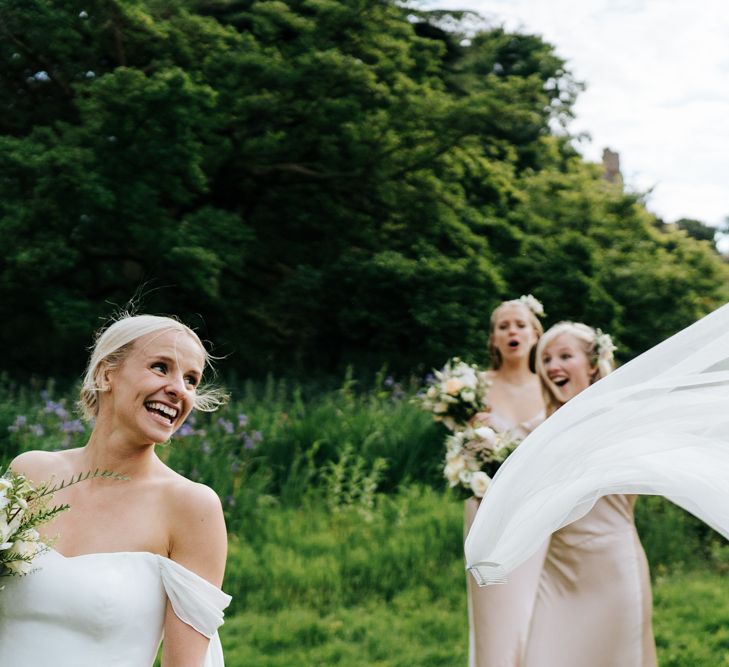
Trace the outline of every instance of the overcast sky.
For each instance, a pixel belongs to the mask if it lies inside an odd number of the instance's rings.
[[[572,133],[587,131],[593,139],[579,148],[587,159],[600,162],[604,146],[618,152],[626,186],[644,192],[652,188],[647,207],[668,222],[684,217],[695,218],[716,226],[729,216],[729,0],[425,0],[429,6],[476,10],[494,24],[542,35],[567,62],[574,75],[588,86],[578,99]]]

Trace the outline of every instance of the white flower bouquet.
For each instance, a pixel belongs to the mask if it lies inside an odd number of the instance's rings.
[[[475,414],[486,409],[486,398],[490,385],[487,375],[474,364],[468,364],[455,357],[447,362],[442,370],[434,372],[433,378],[425,392],[415,399],[423,409],[432,412],[435,420],[441,422],[452,431],[464,427]]]
[[[52,484],[46,483],[35,486],[24,476],[8,469],[0,478],[0,576],[21,576],[33,571],[33,562],[36,557],[49,549],[49,544],[43,540],[38,532],[37,527],[51,520],[59,513],[69,508],[68,504],[52,505],[52,498],[57,491],[85,480],[98,477],[120,479],[128,479],[120,475],[107,471],[80,473],[69,480]]]
[[[479,498],[483,497],[493,476],[498,468],[519,443],[520,439],[508,432],[498,433],[488,426],[474,428],[468,427],[451,435],[446,438],[446,454],[444,474],[451,488],[458,487]]]

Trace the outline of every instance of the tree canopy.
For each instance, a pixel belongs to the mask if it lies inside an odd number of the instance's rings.
[[[727,300],[727,266],[709,245],[655,219],[639,197],[605,181],[599,168],[578,156],[567,128],[580,87],[552,46],[537,36],[490,28],[465,38],[455,27],[444,28],[443,13],[410,10],[391,0],[98,0],[70,3],[53,0],[0,0],[0,232],[0,338],[6,351],[5,367],[14,372],[80,372],[92,331],[145,284],[144,310],[177,314],[215,342],[228,367],[245,374],[327,372],[350,362],[363,369],[387,365],[399,372],[428,369],[454,354],[484,360],[489,312],[500,300],[531,291],[544,302],[551,320],[581,319],[616,334],[624,359],[646,348]]]

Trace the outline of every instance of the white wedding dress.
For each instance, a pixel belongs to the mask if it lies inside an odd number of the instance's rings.
[[[178,617],[211,640],[203,667],[223,667],[223,657],[217,629],[223,622],[223,611],[232,598],[201,577],[168,558],[148,552],[99,553],[67,557],[51,549],[36,559],[37,569],[26,576],[0,579],[4,588],[0,593],[0,665],[9,667],[17,665],[52,665],[56,667],[152,667],[162,638],[164,617],[168,598]]]
[[[643,354],[577,395],[536,428],[502,465],[482,501],[464,546],[467,566],[480,584],[503,582],[513,570],[539,550],[551,534],[588,514],[599,498],[612,494],[639,494],[662,495],[699,518],[729,539],[729,303]]]

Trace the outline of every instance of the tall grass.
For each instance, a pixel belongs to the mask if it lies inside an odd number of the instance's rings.
[[[381,378],[366,390],[358,388],[348,376],[338,388],[318,392],[281,380],[242,384],[230,404],[214,415],[196,414],[159,453],[177,470],[216,489],[223,502],[230,533],[229,559],[224,587],[234,598],[221,633],[229,667],[279,667],[326,664],[350,667],[461,666],[466,664],[466,617],[462,543],[462,502],[445,489],[441,476],[443,431],[407,399],[413,393]],[[637,507],[637,525],[650,562],[655,594],[655,629],[662,666],[711,667],[729,663],[724,619],[729,617],[729,587],[722,576],[729,568],[729,547],[705,525],[661,498],[640,498]],[[51,382],[22,386],[0,383],[0,464],[30,448],[58,449],[83,445],[90,431],[73,414],[74,395]]]
[[[381,521],[392,519],[391,497],[380,500],[374,512],[375,493],[393,494],[399,489],[416,484],[440,491],[444,486],[441,473],[444,431],[408,399],[418,387],[412,384],[404,387],[380,373],[368,388],[359,390],[349,371],[337,388],[319,392],[284,379],[270,378],[262,383],[247,382],[232,390],[233,400],[216,414],[195,413],[168,444],[158,447],[159,455],[184,475],[212,486],[222,499],[230,532],[253,545],[273,530],[270,508],[280,508],[287,521],[300,522],[319,505],[335,514],[339,506],[359,505],[359,519],[374,518],[367,530],[374,531]],[[72,389],[59,389],[54,380],[18,386],[5,377],[0,384],[0,463],[6,463],[19,452],[37,448],[53,450],[81,446],[91,430],[74,413],[75,396]],[[720,569],[729,561],[729,550],[709,527],[660,498],[642,498],[637,505],[637,525],[655,572],[672,566],[707,565]]]

